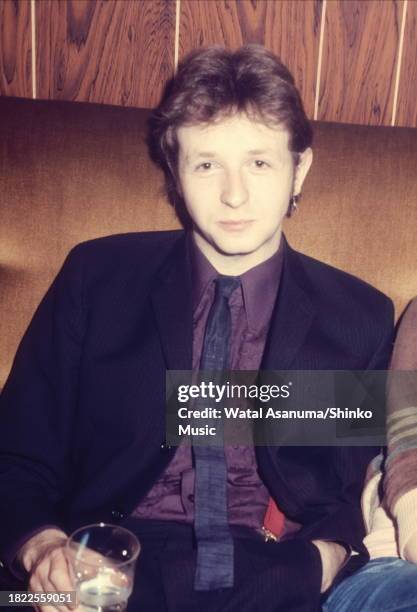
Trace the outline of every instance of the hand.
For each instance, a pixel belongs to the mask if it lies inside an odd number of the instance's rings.
[[[417,563],[417,533],[413,533],[408,539],[404,548],[403,557],[408,561],[413,563]]]
[[[65,554],[65,545],[68,537],[63,531],[53,528],[47,528],[29,539],[19,551],[18,559],[29,574],[29,592],[61,591],[74,591],[75,587],[70,564]],[[57,610],[64,612],[76,609],[74,604],[55,606],[41,606],[37,609],[41,612],[51,612]]]
[[[322,565],[322,578],[321,593],[324,593],[332,584],[334,579],[347,557],[347,553],[344,547],[337,543],[320,540],[311,541],[318,549],[320,553]]]

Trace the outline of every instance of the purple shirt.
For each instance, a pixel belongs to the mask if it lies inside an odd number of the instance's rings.
[[[229,298],[232,325],[230,357],[230,370],[259,370],[282,271],[283,251],[282,246],[271,258],[241,275],[241,286],[236,289]],[[178,448],[173,459],[159,479],[133,512],[132,516],[148,519],[170,520],[192,524],[194,518],[194,488],[195,472],[192,462],[192,447],[183,443]],[[227,466],[227,487],[229,523],[247,526],[258,530],[262,525],[270,495],[258,474],[254,447],[241,446],[225,446],[225,455]],[[191,239],[193,298],[193,371],[199,368],[208,314],[214,299],[215,283],[218,273]]]

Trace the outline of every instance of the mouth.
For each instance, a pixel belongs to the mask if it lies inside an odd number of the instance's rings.
[[[218,224],[221,228],[227,231],[236,232],[244,230],[251,226],[254,222],[254,220],[247,220],[241,219],[243,220],[225,221],[219,221]]]

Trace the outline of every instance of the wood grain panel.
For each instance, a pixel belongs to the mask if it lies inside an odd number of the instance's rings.
[[[193,48],[205,45],[218,44],[234,49],[244,44],[253,43],[263,44],[279,56],[292,72],[302,95],[307,113],[312,118],[314,109],[315,88],[322,0],[284,0],[280,1],[270,0],[181,0],[180,29],[180,58]]]
[[[417,105],[416,101],[417,97],[417,2],[414,0],[408,2],[404,38],[403,54],[401,66],[400,80],[396,121],[396,125],[412,127],[417,127]]]
[[[164,82],[172,75],[174,64],[175,6],[174,0],[126,0],[122,2],[115,0],[68,0],[64,2],[52,0],[37,0],[36,5],[37,43],[37,66],[39,98],[85,101],[131,106],[148,107],[154,106],[160,96]]]
[[[0,95],[26,97],[32,97],[31,56],[32,49],[31,38],[30,3],[25,0],[0,0]]]
[[[357,0],[330,0],[327,5],[320,92],[319,118],[324,120],[372,125],[389,125],[391,121],[395,79],[395,73],[402,9],[402,0],[369,1]]]

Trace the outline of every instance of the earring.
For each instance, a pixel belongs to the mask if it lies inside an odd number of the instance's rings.
[[[289,204],[286,215],[289,219],[291,217],[293,213],[297,211],[298,206],[298,202],[302,194],[298,194],[296,195],[291,196]]]

